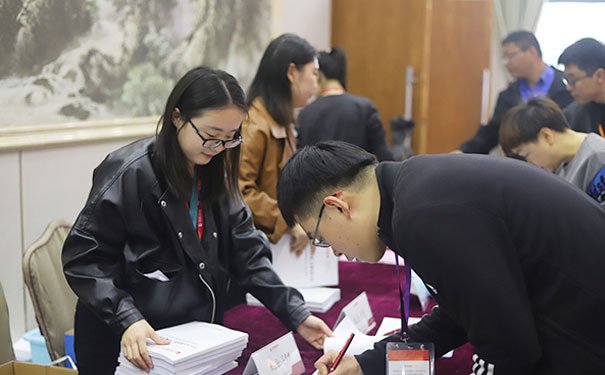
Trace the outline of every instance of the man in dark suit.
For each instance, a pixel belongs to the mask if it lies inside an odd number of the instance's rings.
[[[465,153],[473,153],[488,154],[498,143],[498,134],[501,120],[508,110],[521,102],[534,97],[549,97],[563,109],[573,101],[563,82],[563,73],[551,66],[546,65],[542,59],[541,47],[533,33],[526,31],[515,31],[502,40],[503,61],[508,71],[516,80],[509,85],[504,91],[500,92],[492,118],[486,125],[479,127],[475,135],[462,144],[457,151]]]

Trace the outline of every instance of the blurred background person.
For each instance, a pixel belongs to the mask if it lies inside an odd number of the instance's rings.
[[[373,103],[367,98],[346,93],[346,55],[344,50],[340,48],[334,48],[329,52],[323,51],[319,53],[319,97],[300,112],[298,119],[299,128],[298,141],[299,146],[311,145],[323,140],[338,140],[348,142],[356,145],[375,155],[379,161],[395,159],[387,144],[385,133],[379,113]]]
[[[295,122],[295,109],[306,105],[317,90],[317,76],[318,72],[316,52],[309,42],[295,34],[283,34],[272,41],[265,50],[248,93],[249,109],[248,117],[242,126],[243,137],[241,166],[239,176],[239,186],[245,201],[252,210],[255,225],[267,235],[272,243],[277,243],[286,232],[292,236],[291,250],[300,253],[309,242],[308,236],[298,224],[289,228],[278,209],[276,191],[279,172],[296,149]]]
[[[534,97],[547,97],[552,99],[559,107],[564,108],[571,103],[573,99],[567,91],[563,82],[563,73],[555,68],[545,64],[542,58],[542,52],[538,41],[532,32],[520,30],[511,33],[502,40],[503,63],[508,71],[516,80],[509,85],[505,90],[499,93],[494,113],[487,125],[478,127],[476,134],[460,146],[458,152],[487,154],[498,145],[498,134],[501,120],[507,111],[522,101],[526,101]]]
[[[600,42],[592,38],[584,38],[567,47],[557,61],[565,66],[565,80],[568,90],[576,101],[565,110],[565,114],[570,123],[572,129],[585,132],[595,132],[605,137],[604,127],[605,123],[605,46]]]
[[[605,139],[594,133],[585,133],[577,132],[571,129],[562,112],[555,103],[547,99],[533,99],[525,103],[521,103],[509,111],[504,118],[500,130],[500,143],[505,153],[509,156],[517,156],[535,165],[558,175],[570,182],[588,194],[601,205],[605,205]]]

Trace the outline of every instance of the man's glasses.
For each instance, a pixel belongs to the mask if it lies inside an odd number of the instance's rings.
[[[326,242],[325,242],[323,238],[318,238],[318,232],[321,219],[325,208],[325,204],[322,204],[322,206],[319,212],[318,218],[316,224],[312,239],[312,244],[317,247],[330,247],[330,245]]]
[[[520,50],[510,54],[504,55],[501,60],[503,64],[507,64],[508,62],[512,60],[517,56],[521,54],[525,50]]]
[[[198,129],[193,123],[190,119],[186,120],[189,122],[198,136],[202,141],[202,145],[210,149],[214,149],[218,148],[222,145],[224,148],[229,149],[234,148],[238,146],[242,143],[243,139],[241,135],[237,134],[233,139],[229,140],[225,140],[209,138],[204,138]]]
[[[326,205],[322,203],[322,207],[320,209],[318,217],[313,235],[312,240],[312,244],[317,247],[330,247],[330,243],[329,245],[323,238],[318,238],[318,234],[320,222]],[[332,195],[336,197],[341,194],[341,191],[337,192]]]
[[[565,77],[563,79],[563,83],[567,86],[573,88],[575,87],[577,83],[587,78],[589,78],[593,76],[591,75],[586,75],[580,78],[572,79]]]

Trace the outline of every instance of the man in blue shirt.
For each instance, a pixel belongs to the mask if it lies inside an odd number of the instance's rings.
[[[572,102],[572,97],[566,90],[563,80],[563,73],[548,65],[543,62],[541,48],[533,33],[526,31],[515,31],[502,40],[503,61],[508,71],[516,80],[510,84],[507,88],[499,94],[493,115],[488,124],[479,127],[475,135],[460,146],[459,151],[466,153],[477,153],[486,154],[498,144],[498,134],[501,120],[508,110],[521,102],[534,97],[548,97],[563,108]]]

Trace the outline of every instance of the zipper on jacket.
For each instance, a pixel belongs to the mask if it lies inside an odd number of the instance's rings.
[[[215,296],[213,291],[206,281],[203,279],[202,275],[198,273],[199,278],[208,289],[210,291],[213,303],[212,310],[211,320],[210,323],[214,323],[215,317],[216,305],[216,301]]]

